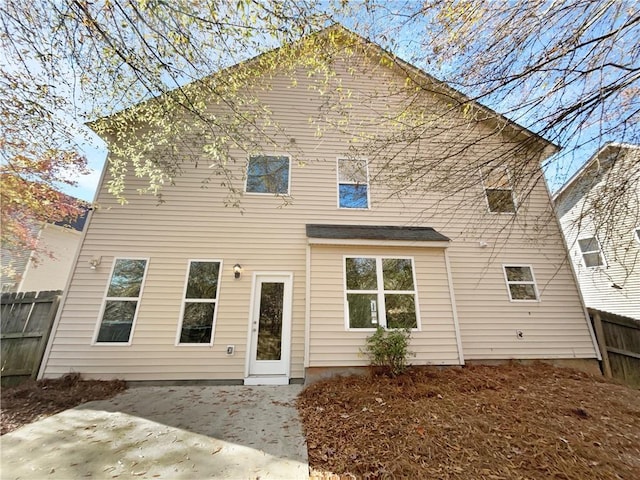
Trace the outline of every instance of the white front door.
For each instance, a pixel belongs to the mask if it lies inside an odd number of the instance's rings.
[[[244,383],[288,383],[290,367],[291,321],[292,289],[292,274],[261,274],[257,273],[254,277],[254,283],[249,334],[249,344],[248,377]]]

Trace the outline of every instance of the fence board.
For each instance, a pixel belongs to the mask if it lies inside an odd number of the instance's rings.
[[[607,371],[606,365],[610,366],[611,376],[624,382],[633,387],[640,388],[640,321],[598,310],[589,308],[589,314],[594,325],[605,368],[605,375]]]
[[[1,336],[0,351],[1,380],[2,386],[14,385],[28,378],[36,378],[37,374],[51,330],[60,299],[61,291],[44,291],[42,292],[32,292],[3,294],[1,298],[1,321],[0,326]]]

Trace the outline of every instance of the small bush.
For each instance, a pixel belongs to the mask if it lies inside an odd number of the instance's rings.
[[[397,329],[387,330],[382,327],[378,326],[376,332],[366,339],[365,347],[363,353],[368,357],[372,366],[380,368],[386,371],[392,376],[396,376],[402,374],[406,369],[408,365],[407,360],[409,356],[414,354],[408,350],[410,335],[410,329]]]

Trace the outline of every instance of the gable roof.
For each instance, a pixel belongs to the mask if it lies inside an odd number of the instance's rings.
[[[592,168],[598,166],[600,169],[600,162],[611,155],[616,154],[623,150],[640,150],[640,145],[627,144],[625,143],[610,142],[605,145],[588,159],[585,163],[552,197],[554,203],[558,203],[579,184],[579,180],[583,179]],[[602,170],[598,172],[598,176],[611,166],[603,164]]]
[[[348,29],[339,23],[336,23],[312,34],[306,36],[294,43],[286,46],[297,46],[308,40],[326,37],[336,41],[344,41],[348,40],[367,48],[374,54],[391,60],[393,65],[399,68],[414,81],[419,84],[425,81],[439,93],[453,99],[461,105],[469,105],[486,116],[479,121],[493,122],[511,132],[513,136],[523,135],[539,144],[544,148],[550,147],[554,152],[562,148],[543,137],[462,93],[418,67],[407,62],[375,43]],[[270,55],[274,55],[283,50],[286,45],[273,49],[186,85],[126,108],[119,112],[87,123],[88,126],[98,134],[101,134],[96,128],[100,123],[104,122],[140,105],[156,100],[170,94],[201,82],[206,78],[227,74],[240,68],[250,68],[258,64],[263,59]]]

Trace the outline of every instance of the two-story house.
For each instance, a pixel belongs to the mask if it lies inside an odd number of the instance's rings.
[[[597,369],[598,353],[540,169],[540,162],[557,149],[554,145],[467,98],[423,72],[337,25],[313,36],[313,41],[328,41],[322,51],[330,57],[331,73],[307,70],[304,59],[288,68],[250,75],[255,102],[271,114],[268,125],[281,142],[265,142],[252,151],[230,144],[225,179],[203,183],[215,161],[206,151],[204,135],[192,134],[190,151],[201,151],[199,163],[185,163],[173,184],[164,187],[162,204],[152,196],[135,194],[145,183],[132,172],[126,178],[128,204],[122,206],[108,191],[109,174],[103,178],[72,276],[39,375],[52,378],[73,370],[90,377],[162,381],[197,380],[279,384],[367,366],[360,349],[376,327],[410,328],[413,365],[462,365],[468,362],[540,359]],[[112,146],[121,140],[117,130],[125,122],[117,116],[103,119]],[[230,188],[239,193],[240,209],[226,206]],[[327,96],[340,91],[342,101],[327,110]],[[261,57],[232,68],[253,69]],[[409,124],[415,137],[410,141],[402,128]],[[225,108],[211,98],[210,111]]]
[[[640,162],[640,146],[625,144],[609,143],[596,152],[553,197],[586,306],[640,320],[640,179],[637,175]]]

